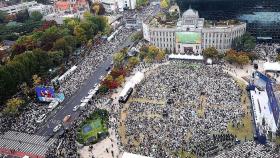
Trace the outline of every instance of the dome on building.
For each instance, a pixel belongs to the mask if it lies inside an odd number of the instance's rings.
[[[190,8],[189,9],[185,11],[182,15],[182,18],[199,18],[198,12]]]

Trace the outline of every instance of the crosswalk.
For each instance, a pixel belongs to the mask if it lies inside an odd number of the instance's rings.
[[[52,138],[50,139],[46,142],[44,141],[45,137],[41,136],[28,134],[19,132],[11,131],[9,131],[2,135],[0,135],[0,148],[9,149],[7,150],[12,150],[20,152],[30,153],[36,155],[44,156],[48,149],[56,140],[57,139]]]

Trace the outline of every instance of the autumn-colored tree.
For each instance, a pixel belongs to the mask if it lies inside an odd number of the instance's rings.
[[[170,1],[168,0],[160,0],[160,4],[161,8],[164,8],[165,9],[169,7],[170,3]]]
[[[116,82],[120,85],[125,81],[125,77],[122,75],[121,75],[116,78]]]
[[[165,52],[161,50],[157,53],[157,54],[155,58],[156,62],[157,60],[158,62],[163,60],[165,56]]]
[[[35,87],[40,84],[42,80],[41,77],[40,77],[36,74],[32,76],[33,82],[33,86]]]
[[[14,115],[18,113],[19,111],[18,112],[19,107],[25,103],[25,101],[20,98],[13,98],[11,99],[10,99],[6,102],[6,106],[3,111],[4,113],[10,115]]]

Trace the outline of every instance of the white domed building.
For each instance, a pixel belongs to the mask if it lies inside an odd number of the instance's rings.
[[[169,21],[164,22],[157,20],[159,18],[155,18],[146,23],[143,23],[143,34],[144,38],[152,44],[162,49],[167,50],[174,53],[186,54],[197,55],[201,55],[202,51],[207,48],[211,47],[215,47],[219,52],[224,52],[231,48],[232,41],[236,38],[242,36],[246,31],[246,23],[234,20],[221,21],[217,22],[209,21],[199,17],[199,12],[191,8],[188,8],[179,18],[175,24]]]

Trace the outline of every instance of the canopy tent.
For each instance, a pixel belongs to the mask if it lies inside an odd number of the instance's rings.
[[[175,54],[171,54],[167,57],[170,59],[175,59],[190,60],[203,60],[203,56],[199,55],[195,56],[197,55],[187,55]]]
[[[141,81],[144,77],[144,74],[143,73],[138,71],[139,72],[136,72],[134,76],[127,82],[126,83],[123,90],[121,92],[119,96],[122,97],[120,96],[125,96],[130,88],[134,88],[135,85],[141,82]]]
[[[280,71],[280,64],[277,62],[269,63],[271,62],[267,62],[263,64],[264,70],[267,71]]]
[[[150,157],[139,155],[126,152],[124,152],[122,156],[122,158],[153,158],[151,157]]]

